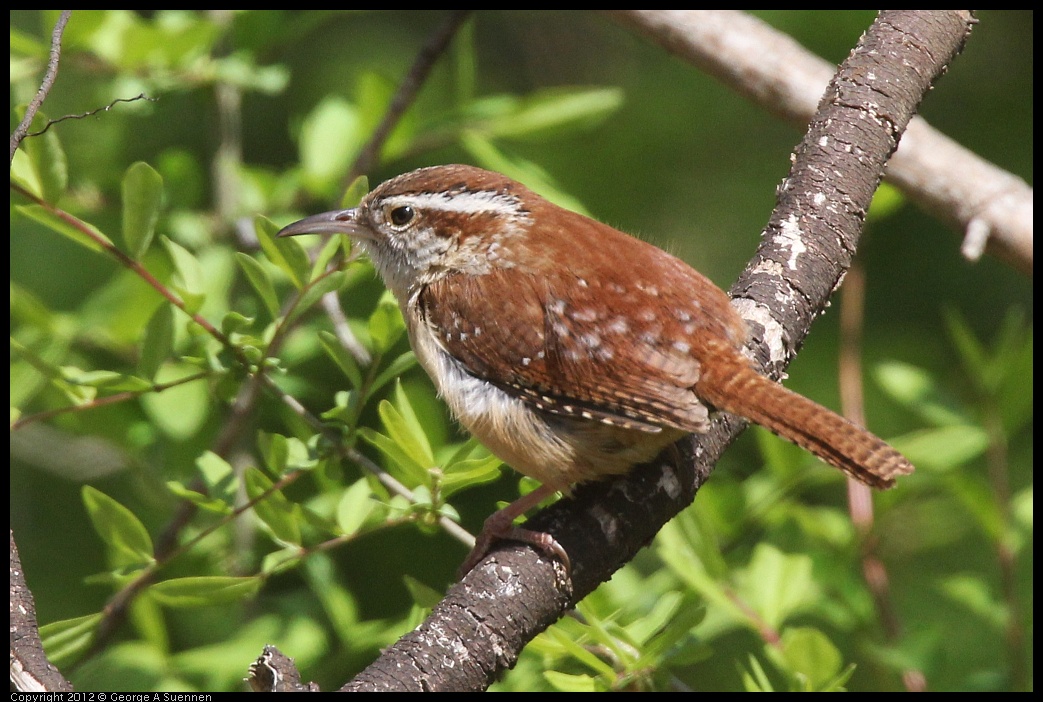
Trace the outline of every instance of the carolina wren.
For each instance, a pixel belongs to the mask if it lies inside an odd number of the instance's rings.
[[[574,484],[624,472],[650,459],[685,434],[708,430],[711,410],[727,411],[762,425],[868,485],[886,489],[914,467],[898,452],[870,432],[759,374],[742,352],[748,328],[723,291],[678,258],[604,224],[559,207],[503,175],[462,164],[422,168],[384,182],[368,194],[356,208],[314,215],[283,228],[279,236],[326,232],[346,234],[358,242],[400,304],[417,358],[458,420],[503,461],[543,486],[491,516],[464,569],[474,566],[494,538],[506,536],[538,544],[568,562],[566,553],[549,535],[512,527],[513,519],[555,491],[567,491]]]

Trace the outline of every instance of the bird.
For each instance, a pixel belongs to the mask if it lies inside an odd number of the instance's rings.
[[[350,237],[369,258],[401,309],[414,353],[456,419],[497,457],[541,486],[488,517],[462,571],[472,569],[499,538],[526,541],[569,565],[568,554],[550,535],[514,525],[514,520],[556,492],[568,493],[575,485],[623,473],[650,460],[685,435],[708,431],[714,412],[728,412],[762,426],[805,449],[856,480],[876,488],[890,488],[914,467],[902,454],[864,428],[759,373],[743,350],[750,332],[725,292],[681,259],[606,224],[558,206],[506,175],[468,165],[453,164],[420,168],[389,179],[370,191],[356,207],[315,214],[282,228],[278,236],[336,232]]]

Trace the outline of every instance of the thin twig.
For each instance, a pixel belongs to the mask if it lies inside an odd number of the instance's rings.
[[[865,311],[866,275],[861,261],[856,259],[846,275],[840,301],[840,323],[841,333],[839,370],[841,405],[844,416],[862,426],[866,426],[861,353]],[[877,541],[871,536],[874,520],[872,492],[869,487],[849,478],[847,482],[849,513],[861,542],[862,573],[873,600],[886,637],[893,645],[900,641],[902,630],[901,622],[890,595],[890,578],[885,564],[877,552]],[[908,691],[926,691],[926,678],[922,671],[910,667],[902,672],[903,683]]]
[[[142,390],[125,391],[102,397],[83,403],[49,410],[23,416],[10,425],[10,432],[18,431],[28,424],[38,421],[52,418],[62,414],[93,409],[133,399],[151,393],[159,393],[168,389],[209,377],[210,373],[205,371],[164,383],[156,383]]]
[[[1012,689],[1017,690],[1031,689],[1031,672],[1025,667],[1025,635],[1024,628],[1025,616],[1017,588],[1017,551],[1009,537],[1013,529],[1012,497],[1009,476],[1009,461],[1007,436],[1003,425],[1001,409],[992,393],[986,392],[981,402],[985,409],[983,421],[989,440],[985,455],[989,483],[992,489],[1001,523],[999,534],[994,541],[1000,578],[1000,588],[1007,610],[1005,633],[1005,641],[1010,662]]]
[[[86,225],[83,221],[41,198],[12,181],[8,187],[40,206],[75,229],[116,260],[123,266],[135,274],[177,308],[182,311],[233,354],[244,367],[249,368],[251,363],[242,350],[205,318],[190,310],[183,299],[160,281],[146,268],[121,250],[91,227]]]
[[[332,324],[334,333],[342,346],[347,349],[359,364],[363,366],[369,366],[373,360],[369,351],[356,336],[349,326],[347,317],[344,312],[338,296],[334,293],[323,296],[320,302]]]
[[[374,131],[372,136],[359,153],[343,181],[342,196],[353,181],[360,175],[367,173],[372,169],[387,138],[416,97],[438,59],[448,46],[451,40],[470,12],[469,10],[459,10],[453,12],[442,26],[434,32],[419,52],[413,64],[396,91],[381,122]]]
[[[50,127],[58,123],[68,120],[78,120],[98,114],[100,112],[107,112],[114,106],[119,103],[129,103],[141,100],[146,100],[150,102],[157,102],[159,98],[152,98],[143,93],[131,98],[116,98],[107,105],[79,114],[72,114],[49,120],[42,129],[25,135],[28,137],[34,137],[42,135],[48,131]]]
[[[10,158],[12,162],[17,148],[28,132],[28,128],[50,90],[56,80],[61,51],[61,40],[65,27],[71,16],[71,10],[63,10],[60,15],[52,32],[52,39],[47,71],[36,94],[27,107],[26,112],[21,122],[12,134],[10,144]]]

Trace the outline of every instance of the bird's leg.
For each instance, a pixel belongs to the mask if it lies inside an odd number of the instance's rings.
[[[519,498],[487,518],[472,550],[460,568],[459,573],[461,577],[469,572],[485,557],[495,541],[503,539],[518,541],[532,545],[548,555],[560,560],[568,571],[570,567],[570,561],[564,549],[550,534],[523,528],[513,525],[514,520],[557,491],[547,486],[541,486],[535,490]]]

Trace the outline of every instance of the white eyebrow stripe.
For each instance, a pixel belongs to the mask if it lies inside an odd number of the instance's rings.
[[[470,214],[493,213],[516,217],[524,214],[517,198],[494,191],[470,191],[466,192],[418,193],[388,196],[382,200],[386,206],[409,205],[419,208]]]

